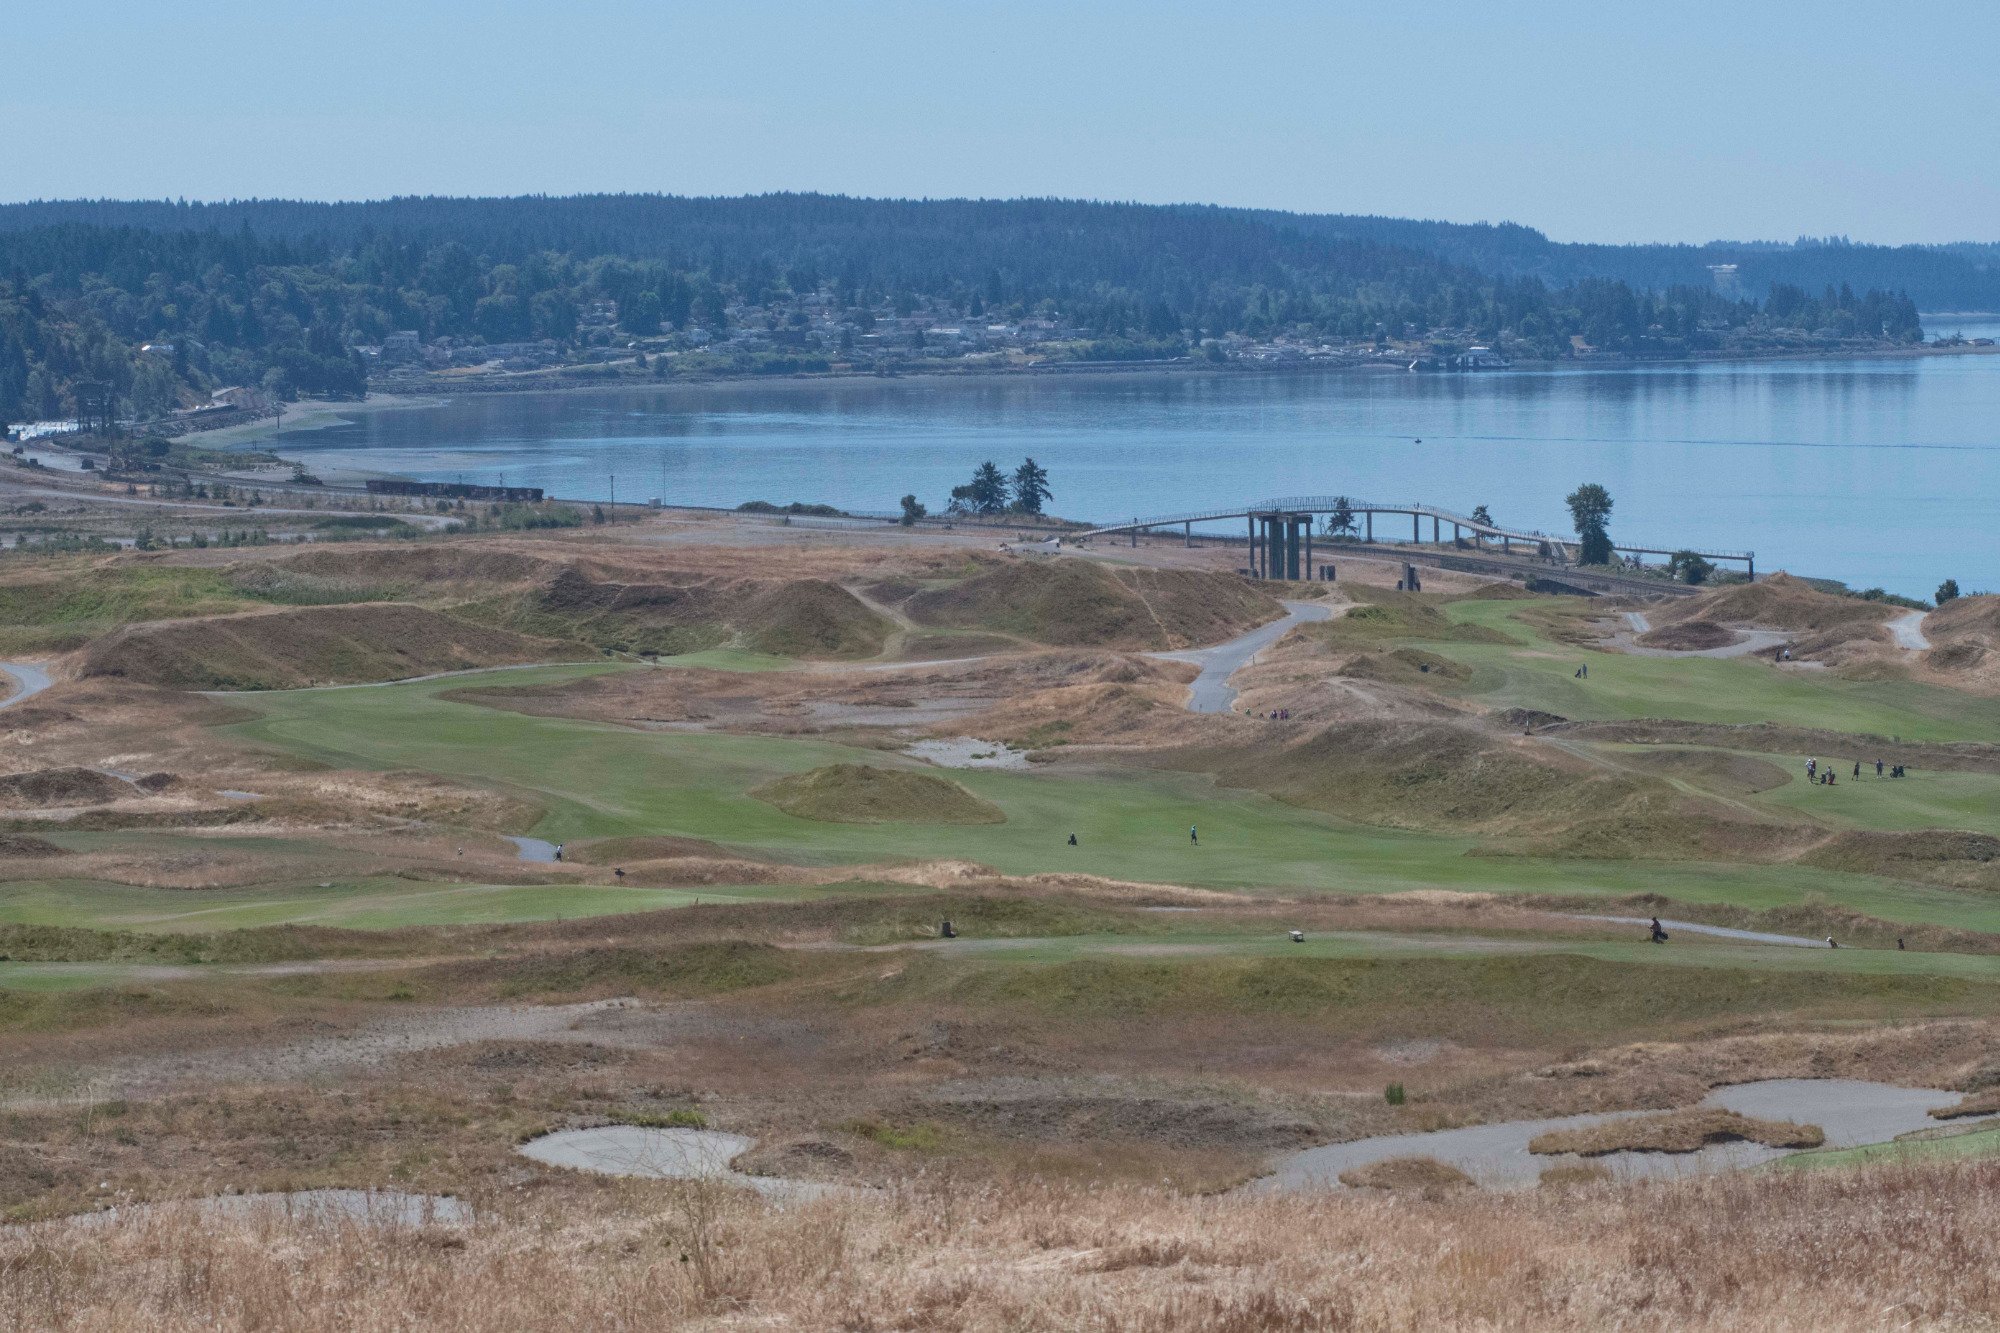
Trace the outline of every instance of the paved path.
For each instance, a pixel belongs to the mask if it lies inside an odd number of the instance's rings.
[[[19,686],[17,690],[0,702],[0,708],[10,707],[20,703],[49,688],[52,683],[44,664],[11,662],[0,662],[0,671],[13,678]]]
[[[1660,922],[1669,934],[1682,933],[1712,936],[1750,942],[1825,949],[1829,947],[1825,940],[1745,930],[1701,923],[1664,919]],[[1650,918],[1603,915],[1577,914],[1578,919],[1629,925],[1644,928],[1650,925]]]
[[[1925,651],[1933,646],[1921,629],[1927,613],[1921,610],[1912,610],[1887,622],[1887,626],[1897,646],[1910,651]]]
[[[1330,620],[1334,609],[1317,602],[1286,601],[1287,616],[1212,647],[1146,654],[1157,659],[1195,663],[1202,669],[1191,685],[1187,707],[1196,713],[1221,713],[1230,711],[1238,693],[1228,682],[1232,676],[1301,622]]]

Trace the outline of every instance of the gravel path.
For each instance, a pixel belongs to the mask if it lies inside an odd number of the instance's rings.
[[[1682,933],[1712,936],[1760,943],[1824,949],[1829,947],[1825,940],[1753,931],[1663,918],[1660,922],[1669,934]],[[1650,925],[1650,918],[1602,915],[1576,914],[1579,919],[1629,925],[1642,928]]]
[[[1589,1161],[1602,1164],[1618,1177],[1683,1176],[1739,1169],[1790,1155],[1791,1151],[1744,1143],[1714,1145],[1691,1154],[1617,1153],[1586,1159],[1573,1155],[1538,1155],[1528,1152],[1529,1140],[1552,1130],[1583,1127],[1652,1112],[1613,1112],[1485,1125],[1436,1132],[1384,1136],[1302,1150],[1279,1159],[1272,1174],[1242,1187],[1253,1192],[1286,1192],[1343,1187],[1337,1179],[1341,1171],[1396,1157],[1430,1157],[1457,1167],[1484,1187],[1504,1189],[1534,1186],[1545,1168]],[[1856,1081],[1787,1079],[1756,1082],[1714,1089],[1701,1104],[1756,1117],[1817,1125],[1825,1131],[1828,1149],[1890,1141],[1903,1133],[1936,1126],[1928,1110],[1957,1102],[1960,1093]]]
[[[1896,646],[1911,651],[1925,651],[1931,648],[1931,643],[1923,632],[1922,626],[1927,613],[1921,610],[1912,610],[1886,622]]]
[[[46,664],[18,662],[0,662],[0,671],[13,678],[18,686],[16,691],[0,702],[0,708],[10,707],[20,703],[49,688],[52,682],[46,670]]]
[[[1191,685],[1187,707],[1196,713],[1220,713],[1230,711],[1238,692],[1227,683],[1232,676],[1301,622],[1331,620],[1334,609],[1317,602],[1285,601],[1288,615],[1236,638],[1205,648],[1146,654],[1157,659],[1194,663],[1202,669]]]

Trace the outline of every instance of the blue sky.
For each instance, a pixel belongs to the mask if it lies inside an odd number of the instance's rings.
[[[1881,242],[2000,238],[2000,5],[1742,1],[1353,3],[879,2],[491,0],[478,4],[368,0],[15,0],[0,27],[0,199],[89,196],[366,198],[393,194],[648,191],[717,195],[793,189],[892,196],[1050,195],[1522,222],[1573,240],[1694,240],[1840,233]]]

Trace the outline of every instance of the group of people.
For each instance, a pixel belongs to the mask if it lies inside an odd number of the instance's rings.
[[[1267,713],[1261,712],[1256,715],[1261,719],[1270,720],[1290,720],[1290,708],[1272,710]]]
[[[1816,758],[1808,758],[1805,764],[1805,772],[1809,783],[1817,785],[1836,785],[1836,773],[1833,764],[1821,766]],[[1898,778],[1906,777],[1906,765],[1898,764],[1887,768],[1887,777]],[[1876,777],[1885,776],[1885,762],[1879,759],[1873,764]],[[1852,778],[1859,779],[1862,775],[1863,764],[1856,760],[1852,769]]]

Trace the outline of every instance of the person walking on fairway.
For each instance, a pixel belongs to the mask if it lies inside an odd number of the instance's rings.
[[[1192,845],[1198,845],[1198,836],[1196,826],[1191,824],[1190,829],[1190,840]]]

